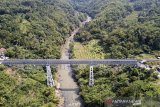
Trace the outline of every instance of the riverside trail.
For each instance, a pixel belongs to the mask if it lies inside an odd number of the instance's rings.
[[[77,84],[73,78],[72,75],[73,71],[72,73],[71,65],[67,64],[69,65],[62,65],[58,66],[58,73],[57,77],[59,81],[57,82],[59,83],[58,88],[61,90],[59,90],[61,94],[61,102],[60,100],[61,104],[60,103],[58,107],[84,107],[83,102],[79,94],[79,88]],[[70,34],[72,35],[68,38],[67,38],[65,43],[61,48],[61,59],[69,59],[69,56],[70,52],[69,54],[70,46],[69,48],[70,43],[74,41],[74,35],[76,35],[76,34],[79,30],[79,28],[77,28]],[[87,19],[80,24],[84,25],[90,21],[91,21],[91,17],[87,16]]]

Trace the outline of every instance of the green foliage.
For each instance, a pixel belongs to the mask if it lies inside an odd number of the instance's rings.
[[[60,58],[60,46],[64,43],[66,38],[70,36],[72,30],[79,26],[80,21],[84,20],[85,16],[80,12],[75,11],[73,7],[70,4],[68,0],[0,0],[0,47],[3,47],[7,49],[6,55],[11,59],[18,58],[22,59],[25,58],[51,58],[56,59]],[[59,99],[55,96],[55,92],[54,88],[49,88],[46,84],[46,78],[45,67],[43,70],[41,67],[36,70],[37,66],[23,65],[19,66],[14,66],[11,71],[6,67],[0,64],[0,106],[7,107],[24,107],[28,106],[33,107],[56,107]],[[55,69],[52,69],[53,77],[55,73]],[[29,69],[25,68],[29,67]]]
[[[84,44],[89,44],[91,40],[97,39],[101,40],[96,44],[101,45],[107,55],[107,58],[133,58],[137,55],[144,53],[149,54],[154,51],[160,51],[159,44],[160,33],[159,24],[159,2],[156,0],[145,0],[147,1],[139,0],[120,0],[116,1],[112,0],[73,0],[76,5],[76,9],[86,12],[93,17],[95,18],[77,33],[74,39]],[[142,69],[140,68],[126,67],[118,71],[114,69],[108,70],[99,66],[94,68],[95,85],[92,87],[87,86],[88,84],[88,78],[89,74],[88,73],[88,66],[84,68],[76,67],[75,66],[74,70],[76,74],[76,78],[81,89],[81,94],[84,100],[87,107],[103,107],[103,103],[106,98],[119,97],[140,97],[143,102],[147,102],[146,98],[154,98],[153,105],[156,105],[160,94],[159,90],[159,86],[155,85],[154,83],[158,79],[157,75],[154,71]],[[152,105],[147,103],[143,103],[143,106]],[[78,55],[73,57],[79,57]]]
[[[59,58],[60,56],[60,46],[65,42],[65,38],[69,36],[72,30],[77,26],[79,26],[80,21],[84,20],[84,16],[81,12],[76,12],[67,0],[16,0],[12,1],[4,0],[0,2],[0,41],[1,45],[9,50],[6,54],[10,57],[15,58],[48,58]]]
[[[100,40],[99,44],[104,48],[105,52],[110,54],[110,58],[132,58],[137,55],[144,53],[149,54],[156,50],[159,51],[160,49],[160,37],[159,32],[160,34],[159,24],[160,16],[159,18],[160,13],[159,2],[156,0],[146,0],[148,1],[137,0],[131,1],[129,2],[125,0],[115,1],[106,0],[102,1],[103,0],[93,1],[95,0],[91,1],[95,3],[99,3],[103,2],[103,5],[99,6],[99,11],[93,16],[96,18],[85,27],[75,36],[75,40],[79,41],[80,42],[87,42],[93,39],[98,39]],[[92,4],[88,4],[91,6],[88,8],[95,8],[96,10],[96,6]],[[87,11],[91,10],[86,7]],[[87,0],[86,2],[82,2],[84,3],[88,3]],[[107,4],[104,3],[107,2]]]
[[[56,106],[59,100],[55,95],[55,91],[54,88],[48,87],[47,86],[45,80],[46,80],[45,73],[42,68],[36,69],[33,68],[27,71],[19,70],[14,74],[11,72],[15,72],[13,70],[8,73],[2,72],[1,70],[0,75],[0,96],[0,105],[6,107],[10,106],[15,107],[19,107],[30,106],[37,107],[45,105],[49,105]]]
[[[6,67],[4,65],[0,64],[0,71],[3,71]]]
[[[88,66],[82,69],[75,66],[74,65],[74,70],[76,74],[76,79],[77,79],[81,89],[81,94],[85,102],[86,106],[87,107],[103,107],[103,104],[106,98],[129,97],[139,97],[143,100],[141,101],[145,101],[144,98],[149,98],[153,97],[156,99],[152,101],[157,101],[158,100],[158,96],[157,98],[155,97],[160,95],[160,87],[152,83],[158,79],[157,77],[157,73],[155,76],[154,73],[152,70],[147,70],[139,68],[127,67],[119,71],[107,70],[106,68],[102,67],[95,67],[94,70],[95,85],[91,87],[89,86],[88,85]],[[158,102],[155,102],[155,103],[156,104]],[[144,105],[146,104],[144,103],[143,103]]]

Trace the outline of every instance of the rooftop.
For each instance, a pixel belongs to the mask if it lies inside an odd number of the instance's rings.
[[[6,49],[4,48],[0,48],[0,53],[5,52],[6,52]]]

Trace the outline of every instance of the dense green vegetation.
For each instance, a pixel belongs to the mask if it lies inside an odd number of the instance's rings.
[[[53,88],[49,87],[46,86],[45,79],[46,81],[45,73],[42,68],[43,67],[38,67],[38,69],[35,69],[35,67],[30,67],[30,70],[26,71],[26,70],[22,68],[17,70],[16,68],[12,68],[12,69],[4,67],[2,64],[0,67],[0,106],[3,107],[24,107],[28,106],[33,107],[41,107],[39,106],[46,107],[55,107],[59,100],[55,95],[55,91]],[[17,67],[20,68],[20,67],[21,66]],[[55,73],[55,70],[54,71]]]
[[[147,70],[139,68],[128,67],[124,67],[123,69],[116,70],[117,66],[113,67],[114,66],[111,67],[107,66],[107,68],[101,67],[100,66],[94,67],[94,71],[95,85],[91,87],[92,86],[88,86],[88,76],[89,66],[81,68],[79,67],[74,66],[74,70],[76,74],[76,78],[78,81],[79,85],[81,89],[81,94],[85,102],[86,106],[87,107],[104,107],[104,105],[105,99],[110,98],[126,97],[131,98],[141,98],[142,102],[142,105],[144,105],[144,107],[149,107],[155,105],[153,106],[158,107],[159,103],[160,88],[157,84],[156,86],[156,81],[158,78],[156,73],[154,73],[154,70]],[[146,99],[150,100],[153,103],[144,103]]]
[[[115,2],[108,0],[108,4],[104,4],[98,13],[94,16],[96,18],[84,28],[76,35],[75,40],[82,42],[86,42],[91,40],[94,39],[100,39],[100,43],[106,53],[110,53],[110,57],[113,58],[132,58],[136,56],[137,55],[144,53],[149,54],[153,52],[154,51],[158,51],[155,53],[159,53],[160,47],[160,27],[159,29],[160,23],[160,9],[158,0],[148,0],[146,1],[136,0],[128,2],[128,0],[123,0]]]
[[[140,54],[150,54],[154,52],[159,56],[160,50],[160,1],[158,0],[84,0],[0,0],[0,47],[3,47],[7,49],[6,55],[12,58],[60,58],[60,46],[65,42],[65,38],[67,38],[75,27],[79,26],[80,21],[84,20],[85,16],[82,12],[89,14],[94,19],[83,28],[80,31],[75,37],[75,40],[83,43],[81,50],[82,49],[88,49],[89,51],[84,53],[93,54],[93,49],[97,49],[93,55],[89,55],[92,58],[103,58],[105,53],[107,58],[132,58]],[[83,68],[74,66],[73,70],[75,71],[76,75],[75,75],[81,90],[81,95],[83,98],[87,107],[100,107],[107,97],[141,97],[142,99],[146,97],[154,97],[156,102],[160,93],[160,88],[157,84],[157,74],[152,71],[139,68],[128,67],[108,66],[104,68],[100,66],[94,68],[95,78],[95,84],[92,88],[88,86],[88,67],[83,66]],[[47,106],[54,107],[58,104],[58,99],[55,95],[54,88],[50,88],[46,86],[45,68],[32,66],[14,66],[9,68],[2,65],[0,67],[0,106],[7,107],[23,107],[27,106],[36,107],[45,107]],[[149,107],[157,104],[157,102],[153,103],[145,104]],[[55,70],[53,67],[52,70],[53,75],[55,74]],[[93,42],[95,38],[97,42]],[[72,49],[71,52],[75,52]],[[88,57],[88,55],[84,55],[84,56]],[[72,54],[72,56],[77,57]]]
[[[160,93],[159,80],[157,76],[157,73],[153,72],[156,70],[148,70],[140,68],[136,68],[132,66],[128,67],[122,66],[110,66],[98,65],[94,65],[94,76],[95,82],[94,86],[88,86],[89,68],[89,66],[83,65],[79,65],[77,66],[73,66],[73,70],[75,74],[75,77],[80,87],[81,91],[81,95],[85,102],[86,107],[104,107],[104,106],[106,99],[115,98],[122,98],[126,97],[131,98],[140,98],[142,102],[143,107],[149,107],[153,106],[158,107],[159,105],[159,97]],[[100,53],[103,51],[98,52],[101,48],[92,40],[87,43],[87,45],[80,45],[80,43],[75,42],[74,45],[75,46],[71,45],[72,58],[76,58],[81,59],[85,58],[86,59],[98,58],[102,55],[104,55]],[[93,50],[94,48],[95,52]]]
[[[0,47],[3,47],[8,49],[7,54],[9,57],[15,58],[13,57],[24,58],[39,58],[37,57],[46,58],[59,58],[60,54],[59,50],[61,45],[65,42],[65,38],[69,36],[71,31],[77,26],[79,26],[79,22],[83,20],[84,16],[80,13],[76,12],[69,4],[67,0],[13,0],[1,0],[0,3]]]
[[[106,58],[134,58],[142,54],[147,55],[151,54],[155,56],[160,56],[160,6],[160,0],[73,0],[77,10],[85,12],[89,14],[94,19],[83,28],[79,31],[75,37],[75,40],[81,43],[86,46],[90,44],[94,39],[98,39],[100,41],[94,47],[96,51],[96,46],[100,46],[104,49],[100,51],[106,54]],[[129,97],[140,97],[142,101],[142,106],[147,107],[153,106],[158,107],[159,103],[160,87],[156,85],[158,80],[157,75],[154,71],[131,67],[125,67],[111,66],[103,67],[99,66],[94,68],[95,78],[95,85],[91,87],[88,85],[89,67],[80,67],[74,66],[75,76],[78,82],[81,89],[81,94],[84,100],[87,107],[104,107],[103,103],[106,98]],[[80,56],[74,56],[77,54],[72,54],[73,57],[77,58]]]
[[[80,21],[84,20],[85,16],[81,13],[74,10],[74,8],[70,5],[68,0],[0,0],[0,48],[2,47],[7,49],[6,55],[10,58],[56,58],[60,58],[60,46],[65,42],[65,38],[69,36],[72,30],[79,26]],[[49,88],[46,84],[46,79],[45,68],[39,67],[36,70],[36,66],[13,66],[9,68],[1,66],[0,69],[0,106],[5,107],[24,107],[28,106],[33,107],[38,107],[42,106],[46,107],[56,107],[59,99],[55,97],[55,92],[54,88]],[[55,73],[55,69],[52,69],[53,76]]]
[[[74,5],[73,6],[79,11],[81,11],[88,14],[92,17],[95,17],[97,14],[102,12],[106,7],[106,6],[110,6],[111,4],[115,4],[119,3],[120,4],[124,4],[122,3],[126,4],[128,0],[117,0],[119,1],[115,0],[71,0]]]

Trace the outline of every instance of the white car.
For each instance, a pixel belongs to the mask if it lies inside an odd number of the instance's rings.
[[[9,59],[9,57],[1,56],[0,55],[0,60],[4,60]]]
[[[140,61],[141,65],[142,64],[147,61],[145,60]]]

